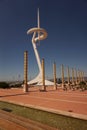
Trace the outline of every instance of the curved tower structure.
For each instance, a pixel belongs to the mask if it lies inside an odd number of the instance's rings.
[[[38,18],[37,22],[38,20],[37,25],[38,23],[37,27],[32,28],[27,31],[27,34],[32,34],[33,32],[32,43],[35,54],[38,66],[39,70],[39,75],[38,73],[37,77],[27,83],[29,84],[33,84],[42,85],[42,70],[41,63],[39,55],[37,48],[37,44],[36,43],[47,38],[47,33],[45,29],[41,28],[40,27],[40,21],[39,12],[39,8],[37,14],[37,20]],[[45,79],[45,84],[48,85],[53,85],[53,82],[46,80]]]

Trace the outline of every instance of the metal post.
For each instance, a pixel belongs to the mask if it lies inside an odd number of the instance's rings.
[[[72,67],[72,85],[74,85],[74,69]]]
[[[78,80],[77,71],[75,68],[76,76],[76,84],[78,84]]]
[[[24,53],[24,92],[28,92],[28,86],[27,82],[28,76],[28,52],[26,50]]]
[[[84,71],[82,75],[83,75],[83,81],[85,81],[84,76]]]
[[[57,88],[56,81],[56,63],[54,62],[53,66],[54,78],[54,90],[58,89]]]
[[[68,85],[70,85],[70,74],[69,67],[67,67],[68,79]]]
[[[79,80],[79,84],[81,81],[81,79],[80,70],[78,70]]]
[[[42,87],[44,91],[46,91],[45,80],[45,70],[44,59],[42,59],[42,86],[44,87]]]
[[[62,79],[62,88],[64,88],[64,68],[63,63],[61,67]]]
[[[83,75],[81,70],[80,74],[81,72],[81,81],[83,81]]]

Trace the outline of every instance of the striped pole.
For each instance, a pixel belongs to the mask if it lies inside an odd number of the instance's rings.
[[[67,67],[68,79],[68,85],[70,85],[70,74],[69,67]]]
[[[76,78],[76,84],[78,84],[78,80],[77,71],[75,68]]]
[[[27,82],[28,76],[28,51],[25,51],[24,54],[24,92],[28,92],[28,86]]]
[[[56,63],[54,62],[53,66],[54,78],[54,90],[57,90],[56,79]]]
[[[84,76],[84,71],[83,74],[83,81],[85,81]]]
[[[61,69],[62,79],[62,88],[64,88],[64,67],[62,63]]]
[[[45,70],[44,59],[42,59],[42,90],[46,91],[45,80]]]
[[[72,67],[72,83],[74,86],[74,69]]]
[[[79,69],[78,71],[78,78],[79,84],[81,82],[80,71]]]

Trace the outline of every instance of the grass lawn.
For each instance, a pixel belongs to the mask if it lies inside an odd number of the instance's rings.
[[[0,109],[5,109],[10,112],[16,115],[22,116],[26,118],[32,119],[33,120],[38,121],[44,124],[46,124],[53,127],[58,128],[60,130],[87,130],[87,122],[86,120],[82,120],[78,119],[65,116],[51,113],[49,112],[41,111],[39,110],[26,107],[13,104],[5,102],[0,101]]]

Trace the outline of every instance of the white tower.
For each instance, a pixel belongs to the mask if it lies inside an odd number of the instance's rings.
[[[41,28],[40,27],[40,19],[39,14],[39,10],[38,8],[37,17],[37,25],[38,23],[37,27],[32,28],[27,31],[27,34],[32,34],[33,32],[32,43],[35,54],[38,66],[39,70],[39,75],[38,73],[37,77],[32,80],[27,83],[29,84],[33,84],[42,85],[42,70],[41,63],[39,55],[37,48],[36,42],[37,43],[39,41],[43,40],[47,38],[47,33],[45,29]],[[45,85],[53,85],[54,83],[50,81],[46,80],[45,81]]]

